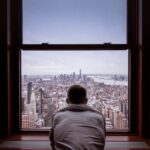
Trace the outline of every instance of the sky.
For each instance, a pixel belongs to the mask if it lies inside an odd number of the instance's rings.
[[[122,44],[126,43],[126,24],[127,26],[126,16],[127,12],[126,11],[126,0],[23,0],[23,42],[26,44],[39,44],[43,43],[56,44],[100,44],[110,42],[114,44]],[[29,51],[22,51],[22,74],[38,75],[49,74],[71,73],[74,72],[78,73],[81,68],[83,73],[91,73],[114,74],[128,74],[128,51],[93,51],[79,52],[72,51],[68,52],[52,51],[35,51],[37,52]]]
[[[77,75],[78,74],[80,69],[81,69],[83,74],[123,74],[127,75],[128,73],[128,52],[127,50],[125,51],[22,51],[22,74],[25,75],[43,75],[64,74],[72,74],[74,71]]]
[[[92,44],[109,43],[107,42],[116,43],[126,43],[127,12],[127,8],[126,6],[127,0],[23,0],[23,39],[24,43],[43,43],[47,42],[51,44],[78,44],[76,43],[85,44]]]

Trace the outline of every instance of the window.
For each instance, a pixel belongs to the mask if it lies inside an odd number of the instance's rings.
[[[57,110],[62,108],[66,106],[66,94],[69,87],[74,84],[78,84],[82,85],[87,88],[88,105],[94,108],[103,114],[106,120],[106,129],[123,130],[128,130],[128,50],[124,51],[22,51],[22,118],[22,128],[27,129],[43,129],[51,127],[51,118],[53,113]]]
[[[21,53],[21,97],[20,95],[21,109],[20,116],[21,129],[41,129],[39,130],[47,129],[51,126],[51,122],[50,118],[53,112],[65,106],[66,106],[65,100],[68,87],[73,84],[79,84],[84,85],[87,89],[89,102],[88,104],[104,114],[106,121],[106,127],[108,131],[130,131],[130,115],[129,111],[130,99],[130,90],[129,86],[130,82],[130,77],[128,73],[130,69],[130,65],[129,61],[131,48],[128,43],[127,16],[127,0],[54,0],[46,0],[43,2],[39,0],[23,0],[23,29],[22,33],[23,41]]]

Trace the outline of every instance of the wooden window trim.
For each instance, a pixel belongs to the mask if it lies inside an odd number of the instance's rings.
[[[67,44],[49,44],[22,44],[22,1],[20,0],[16,0],[12,2],[10,2],[10,9],[11,15],[10,28],[11,40],[9,58],[9,65],[11,72],[11,77],[9,78],[10,92],[11,98],[9,98],[9,102],[11,105],[10,113],[9,114],[11,119],[9,122],[10,126],[10,130],[15,133],[19,131],[19,105],[20,107],[19,101],[21,93],[20,90],[20,80],[21,82],[20,73],[20,68],[21,70],[20,61],[21,61],[20,57],[20,53],[21,49],[24,50],[123,50],[128,49],[129,51],[129,75],[130,81],[129,86],[130,90],[129,94],[131,103],[130,104],[130,111],[131,109],[130,116],[130,129],[131,131],[127,133],[129,134],[136,134],[139,132],[138,129],[138,89],[139,85],[138,80],[138,46],[137,47],[138,43],[137,44],[138,38],[138,22],[137,24],[138,18],[138,0],[127,0],[128,4],[127,5],[128,13],[127,18],[128,16],[127,23],[127,44],[107,44],[109,43],[101,44]],[[117,134],[126,134],[126,133],[116,132],[112,132],[114,133],[109,133],[114,135]]]

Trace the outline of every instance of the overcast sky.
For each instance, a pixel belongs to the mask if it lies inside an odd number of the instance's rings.
[[[23,0],[23,28],[24,34],[23,38],[25,43],[41,43],[45,42],[54,43],[66,43],[64,44],[71,43],[103,43],[107,42],[116,43],[126,43],[126,30],[127,24],[126,19],[127,9],[126,4],[126,0]]]
[[[79,70],[82,69],[82,73],[85,74],[93,74],[91,73],[98,74],[126,74],[127,76],[128,70],[128,51],[111,51],[113,52],[107,51],[56,51],[43,51],[45,52],[37,51],[22,51],[22,74],[33,75],[39,75],[60,74],[65,74],[65,73],[69,74],[74,72],[79,73]]]
[[[47,42],[51,44],[93,44],[109,42],[114,43],[126,43],[126,0],[23,0],[23,39],[24,43],[33,43],[31,44]],[[85,52],[82,51],[78,52],[73,51],[69,52],[53,52],[46,52],[48,51],[41,52],[24,51],[22,54],[22,73],[25,74],[39,75],[40,74],[51,74],[79,72],[81,68],[83,73],[96,73],[123,74],[127,74],[128,70],[128,51],[105,51],[95,52],[97,51],[89,52],[91,51]]]

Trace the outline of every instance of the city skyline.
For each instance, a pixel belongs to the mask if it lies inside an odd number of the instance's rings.
[[[25,75],[25,74],[30,75],[40,75],[61,74],[70,74],[74,72],[78,73],[80,68],[84,74],[121,74],[128,75],[128,52],[127,50],[125,51],[22,51],[22,74]]]
[[[128,81],[125,76],[98,76],[100,75],[94,76],[86,75],[82,74],[81,68],[77,74],[73,73],[69,75],[62,74],[57,76],[49,76],[49,78],[45,78],[41,76],[25,76],[22,80],[22,128],[26,129],[30,128],[34,129],[35,128],[43,129],[48,128],[52,125],[51,118],[54,112],[58,110],[67,106],[66,99],[68,90],[71,85],[75,84],[79,84],[85,87],[87,91],[88,105],[92,107],[104,115],[106,122],[106,129],[127,130],[128,128]]]

